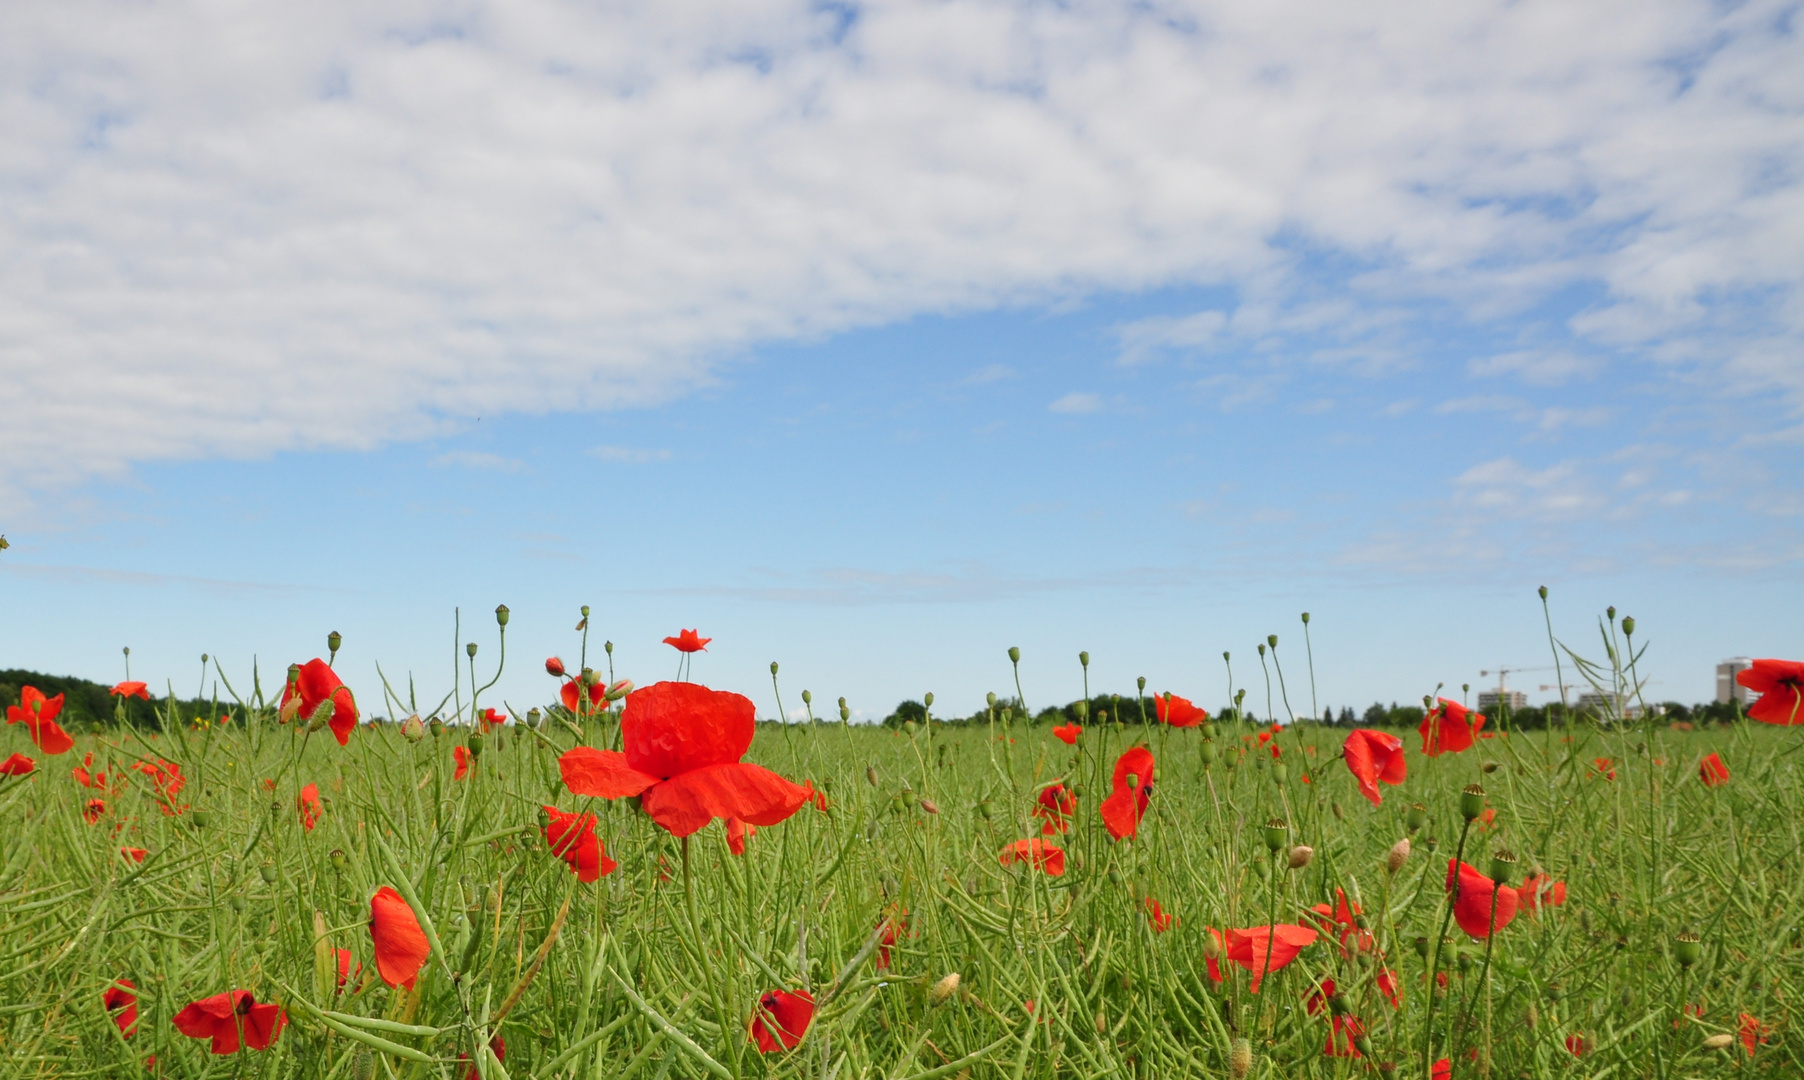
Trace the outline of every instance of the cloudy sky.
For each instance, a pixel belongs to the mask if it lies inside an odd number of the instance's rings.
[[[1525,689],[1553,682],[1535,586],[1553,588],[1556,631],[1589,652],[1605,604],[1637,615],[1658,697],[1702,700],[1722,656],[1804,654],[1796,613],[1804,596],[1804,55],[1795,2],[1405,3],[801,3],[325,2],[299,6],[72,2],[0,9],[0,403],[0,664],[117,679],[129,644],[135,675],[194,690],[204,650],[238,673],[314,656],[328,629],[346,634],[341,664],[367,703],[381,699],[374,666],[442,693],[452,668],[455,609],[491,664],[495,603],[514,609],[506,692],[519,705],[549,692],[537,661],[578,647],[571,629],[586,602],[622,673],[646,682],[675,672],[662,636],[693,625],[717,639],[694,673],[774,708],[766,669],[871,716],[927,689],[956,711],[1009,683],[1005,648],[1019,644],[1030,705],[1076,696],[1079,648],[1095,656],[1092,684],[1227,696],[1222,650],[1251,679],[1254,642],[1275,631],[1300,712],[1300,611],[1309,610],[1320,703],[1404,700],[1508,666]]]

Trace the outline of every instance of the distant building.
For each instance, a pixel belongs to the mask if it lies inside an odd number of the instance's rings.
[[[1592,712],[1601,717],[1615,716],[1625,718],[1632,718],[1640,715],[1640,708],[1629,696],[1592,690],[1580,694],[1575,703],[1575,709],[1580,712]]]
[[[1739,672],[1750,669],[1752,662],[1749,658],[1737,657],[1719,663],[1716,667],[1716,693],[1715,700],[1719,703],[1740,702],[1744,707],[1757,699],[1759,695],[1736,683],[1736,676]]]
[[[1512,710],[1522,710],[1528,707],[1527,695],[1524,691],[1506,689],[1500,692],[1496,690],[1481,691],[1478,696],[1478,707],[1480,712],[1489,713],[1499,708],[1500,704],[1505,705]]]

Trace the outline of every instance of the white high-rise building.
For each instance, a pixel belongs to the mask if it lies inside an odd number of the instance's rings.
[[[1727,703],[1733,700],[1745,706],[1757,699],[1759,695],[1740,685],[1736,680],[1736,676],[1739,672],[1750,669],[1752,661],[1744,656],[1723,661],[1716,666],[1716,693],[1715,700],[1719,703]]]
[[[1505,704],[1512,710],[1521,710],[1527,708],[1528,700],[1525,691],[1506,689],[1502,691],[1492,690],[1481,691],[1478,696],[1478,711],[1488,713],[1499,708],[1499,703]]]

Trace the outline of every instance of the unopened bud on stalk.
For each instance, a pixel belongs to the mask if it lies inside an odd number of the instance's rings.
[[[1674,959],[1684,968],[1689,968],[1697,963],[1701,956],[1701,937],[1694,932],[1686,931],[1677,935],[1674,946]]]
[[[334,701],[328,698],[318,705],[309,721],[307,731],[317,731],[325,727],[335,714],[336,708]]]
[[[545,669],[548,674],[555,677],[561,677],[566,674],[566,669],[563,662],[560,658],[554,656],[549,658],[545,662]]]
[[[926,812],[933,815],[938,815],[940,811],[936,803],[927,798],[923,797],[919,799],[919,807]]]
[[[468,658],[473,660],[477,654],[478,650],[478,643],[474,642],[468,642],[465,647],[466,654]]]
[[[614,650],[614,646],[610,639],[610,641],[604,641],[604,650],[607,655],[611,656]]]
[[[1548,591],[1547,587],[1543,585],[1538,588],[1538,594],[1541,599],[1546,600],[1548,596]]]
[[[961,979],[959,973],[955,972],[948,974],[934,984],[929,991],[929,1003],[936,1006],[943,1003],[955,995],[958,991]]]
[[[631,694],[636,687],[631,679],[621,679],[608,686],[604,692],[605,699],[611,702],[618,701]]]
[[[360,1048],[354,1053],[352,1068],[352,1080],[375,1080],[377,1072],[375,1058],[369,1049]]]
[[[1707,1036],[1702,1042],[1703,1049],[1718,1050],[1725,1049],[1732,1045],[1735,1037],[1727,1033],[1718,1033]]]
[[[812,695],[810,691],[805,688],[801,693],[801,698],[805,705],[811,705],[812,701]]]
[[[1268,643],[1272,649],[1276,648],[1278,641],[1278,636],[1275,634],[1270,634],[1267,639]]]
[[[1419,803],[1413,805],[1407,810],[1405,822],[1407,830],[1412,833],[1418,831],[1425,825],[1427,818],[1426,807]]]
[[[1305,868],[1313,858],[1313,848],[1306,845],[1295,845],[1289,850],[1288,864],[1290,870],[1299,870]]]
[[[904,721],[903,727],[905,734],[912,737],[918,729],[916,722],[912,720]]]
[[[876,787],[879,783],[878,774],[873,765],[868,765],[865,773],[867,781],[871,786]]]
[[[1614,622],[1616,614],[1616,608],[1612,605],[1607,607],[1606,612],[1608,618],[1613,622]]]
[[[1256,650],[1259,656],[1263,658],[1266,651],[1266,647],[1262,642],[1256,646]]]
[[[1281,785],[1288,781],[1288,765],[1282,761],[1273,762],[1272,771],[1274,782]]]
[[[1250,1042],[1246,1037],[1238,1037],[1231,1042],[1229,1057],[1230,1080],[1242,1080],[1249,1075],[1253,1064],[1253,1054]]]
[[[839,715],[842,722],[849,722],[850,711],[848,707],[842,704],[839,708]]]
[[[589,667],[584,667],[579,674],[579,681],[585,686],[592,686],[599,682],[600,677],[594,669]]]
[[[410,742],[417,743],[425,738],[425,725],[416,714],[405,719],[400,726],[401,734]]]
[[[1200,752],[1201,760],[1205,766],[1213,765],[1217,758],[1217,749],[1212,740],[1205,740],[1201,743]]]
[[[444,724],[441,718],[434,716],[428,723],[428,729],[435,738],[441,736],[444,730]]]
[[[484,736],[479,732],[472,732],[467,739],[468,754],[473,758],[480,757],[484,749]]]
[[[1087,669],[1090,658],[1087,651],[1080,651],[1079,655],[1080,665]]]
[[[1284,847],[1288,840],[1289,828],[1288,824],[1284,819],[1275,817],[1268,820],[1263,827],[1263,837],[1268,850],[1275,853]]]
[[[1414,950],[1421,959],[1428,959],[1430,948],[1430,943],[1427,937],[1423,936],[1418,936],[1413,943]]]
[[[1494,773],[1499,767],[1499,763],[1494,761],[1486,760],[1481,763],[1480,767],[1482,772],[1486,774]]]
[[[1491,880],[1498,885],[1504,885],[1508,884],[1515,869],[1517,861],[1517,857],[1506,849],[1501,849],[1493,854],[1489,867]]]
[[[772,661],[770,664],[770,671],[773,676],[777,676],[779,669],[778,662]]]
[[[265,861],[260,865],[259,872],[262,879],[266,884],[274,884],[278,876],[276,867],[273,862]]]
[[[1007,653],[1012,664],[1018,664],[1020,657],[1020,649],[1017,647],[1010,647]]]
[[[509,622],[510,611],[504,603],[495,609],[495,616],[499,627],[505,627]]]
[[[1137,677],[1137,689],[1143,692],[1146,684],[1146,680],[1144,676]]]
[[[1635,620],[1633,617],[1625,616],[1622,621],[1622,627],[1626,635],[1632,635],[1635,627]]]
[[[1462,791],[1460,799],[1460,811],[1464,819],[1469,822],[1479,817],[1483,812],[1486,792],[1479,784],[1472,784],[1466,786]]]
[[[927,692],[923,698],[923,703],[924,707],[931,708],[934,701],[934,696],[932,692]]]
[[[1388,874],[1394,875],[1405,865],[1411,852],[1411,843],[1407,837],[1399,840],[1389,849],[1386,859],[1386,870]]]

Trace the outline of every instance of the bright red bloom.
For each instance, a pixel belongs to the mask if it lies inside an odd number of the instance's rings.
[[[587,687],[586,703],[580,681],[573,680],[564,683],[560,689],[560,698],[565,708],[572,712],[586,714],[598,710],[602,707],[606,694],[606,688],[598,682]]]
[[[1207,933],[1213,938],[1214,950],[1205,949],[1205,958],[1208,977],[1216,984],[1220,984],[1223,980],[1218,961],[1220,956],[1225,956],[1226,950],[1224,938],[1221,932],[1213,927],[1206,927]]]
[[[1589,1042],[1583,1034],[1576,1033],[1565,1036],[1564,1043],[1567,1050],[1575,1057],[1581,1057],[1590,1049]]]
[[[111,688],[110,695],[126,697],[134,696],[147,701],[150,697],[146,683],[139,681],[126,681],[118,684]]]
[[[1566,899],[1567,888],[1565,882],[1557,882],[1545,875],[1530,875],[1524,879],[1520,885],[1515,888],[1520,905],[1527,909],[1532,916],[1537,916],[1542,907],[1562,906]]]
[[[129,859],[135,863],[142,863],[149,853],[147,849],[131,847],[121,847],[120,851],[122,856]]]
[[[1319,919],[1320,928],[1325,932],[1335,933],[1342,946],[1343,955],[1347,950],[1349,939],[1353,939],[1361,952],[1373,948],[1372,934],[1358,925],[1362,911],[1359,906],[1349,904],[1343,889],[1336,887],[1335,892],[1336,904],[1332,909],[1325,903],[1314,904],[1311,909]]]
[[[1700,761],[1699,771],[1701,782],[1708,787],[1716,787],[1727,783],[1730,778],[1730,771],[1717,753],[1713,752]]]
[[[1177,923],[1176,917],[1164,911],[1158,901],[1151,897],[1146,897],[1143,902],[1151,928],[1157,933],[1163,933]]]
[[[1307,1000],[1306,1007],[1309,1014],[1316,1015],[1327,1009],[1330,1013],[1331,1026],[1324,1054],[1331,1057],[1362,1057],[1355,1044],[1356,1038],[1364,1032],[1362,1026],[1356,1017],[1334,1013],[1331,1004],[1337,989],[1333,979],[1324,979]]]
[[[90,753],[86,753],[82,765],[74,767],[71,771],[72,778],[85,787],[92,789],[108,790],[108,775],[104,772],[90,772],[94,756]]]
[[[311,721],[323,702],[330,701],[334,709],[328,724],[341,747],[346,744],[360,717],[352,693],[327,663],[317,657],[300,667],[296,680],[285,687],[281,704],[285,712],[291,701],[298,700],[298,718]]]
[[[354,975],[361,972],[361,965],[353,963],[354,957],[349,949],[335,949],[337,964],[337,990],[341,992]]]
[[[157,792],[159,809],[166,815],[177,815],[187,808],[186,804],[177,804],[175,798],[185,786],[186,780],[182,773],[180,764],[159,758],[154,762],[141,760],[133,764],[132,768],[150,779],[153,789]]]
[[[467,748],[460,745],[453,748],[453,754],[455,766],[454,775],[454,780],[464,780],[469,772],[472,759]]]
[[[384,885],[371,898],[371,932],[378,972],[387,985],[413,989],[418,973],[430,956],[430,946],[414,912],[405,899],[391,887]]]
[[[107,811],[107,805],[104,800],[97,798],[89,800],[85,805],[83,811],[83,817],[86,823],[91,826],[97,823]]]
[[[1005,847],[1000,854],[1000,862],[1003,867],[1025,862],[1053,877],[1062,876],[1065,870],[1065,852],[1055,845],[1036,838],[1019,840]]]
[[[36,767],[35,761],[21,753],[16,752],[0,763],[0,776],[23,776],[32,773]]]
[[[609,858],[595,833],[596,817],[591,813],[578,814],[564,812],[552,806],[543,806],[549,820],[543,831],[552,854],[562,858],[577,875],[580,882],[591,883],[614,870],[617,864]]]
[[[1396,972],[1388,968],[1381,968],[1375,980],[1375,984],[1380,992],[1389,1002],[1394,1009],[1401,1007],[1401,983]]]
[[[297,798],[297,808],[300,821],[306,831],[313,831],[322,811],[322,805],[317,784],[309,783],[302,788]]]
[[[734,855],[741,856],[745,854],[748,839],[755,835],[756,827],[748,825],[737,817],[729,817],[726,823],[726,836],[730,852]]]
[[[578,746],[560,757],[560,770],[567,786],[574,794],[613,799],[641,795],[643,811],[678,838],[691,835],[713,819],[737,817],[751,825],[772,826],[789,818],[810,798],[811,792],[762,767],[741,761],[754,736],[755,710],[749,698],[691,683],[661,682],[628,695],[620,726],[624,753]]]
[[[1172,726],[1181,728],[1196,726],[1209,719],[1207,712],[1186,699],[1167,693],[1155,696],[1155,711],[1159,720]]]
[[[1068,745],[1075,745],[1083,730],[1081,726],[1075,723],[1069,723],[1052,728],[1051,734]]]
[[[891,950],[899,940],[906,921],[906,912],[901,912],[896,916],[886,918],[881,926],[882,934],[878,943],[874,964],[877,970],[888,970],[891,965]]]
[[[1270,741],[1272,734],[1271,732],[1262,731],[1257,734],[1257,740],[1260,745],[1263,745]]]
[[[1454,893],[1457,874],[1457,890],[1454,902],[1454,916],[1463,931],[1473,938],[1484,940],[1496,931],[1504,929],[1515,917],[1519,904],[1517,890],[1508,886],[1500,886],[1468,864],[1450,860],[1445,889]]]
[[[1252,973],[1250,988],[1256,994],[1265,974],[1280,970],[1294,960],[1301,950],[1314,943],[1319,936],[1316,930],[1294,924],[1277,924],[1245,929],[1230,929],[1226,935],[1228,959]]]
[[[1061,834],[1067,831],[1070,816],[1075,813],[1077,803],[1076,796],[1060,781],[1043,788],[1037,795],[1033,815],[1042,819],[1042,833],[1046,835]]]
[[[1738,1033],[1741,1042],[1749,1056],[1753,1057],[1757,1045],[1766,1043],[1771,1032],[1769,1027],[1750,1014],[1740,1012]]]
[[[1769,659],[1755,659],[1750,668],[1737,673],[1736,680],[1740,685],[1761,695],[1747,710],[1748,717],[1765,723],[1785,726],[1804,724],[1804,662]]]
[[[801,1041],[813,1018],[815,1007],[813,997],[806,991],[791,992],[776,990],[763,993],[750,1027],[750,1036],[761,1052],[766,1053],[792,1049]]]
[[[1461,704],[1441,697],[1436,707],[1426,714],[1418,729],[1423,741],[1423,753],[1431,757],[1450,752],[1461,752],[1471,747],[1476,736],[1487,720],[1482,714],[1470,712]]]
[[[186,1036],[212,1039],[211,1052],[216,1055],[236,1053],[242,1045],[258,1051],[267,1049],[278,1036],[286,1021],[285,1013],[275,1004],[257,1004],[249,991],[234,990],[191,1003],[174,1016],[173,1025]]]
[[[1100,811],[1107,830],[1116,841],[1133,837],[1149,802],[1155,764],[1154,757],[1148,748],[1136,746],[1126,751],[1119,757],[1114,769],[1111,794],[1102,801]]]
[[[1450,1060],[1443,1058],[1435,1061],[1431,1068],[1430,1080],[1451,1080],[1451,1067]]]
[[[504,726],[508,720],[507,713],[491,708],[485,710],[479,720],[479,730],[486,735],[494,728]]]
[[[699,651],[705,651],[705,646],[711,642],[712,638],[700,638],[697,630],[687,629],[680,631],[679,635],[663,639],[664,643],[670,645],[684,653],[693,653]]]
[[[134,984],[128,979],[118,979],[103,993],[102,1004],[107,1012],[115,1014],[114,1021],[123,1035],[128,1038],[134,1034],[137,1026],[138,1010]]]
[[[23,722],[27,724],[31,738],[40,751],[49,755],[59,755],[72,749],[75,740],[54,721],[64,705],[64,695],[60,693],[49,699],[35,687],[24,686],[21,691],[21,705],[7,707],[7,722],[11,724]]]
[[[1601,776],[1611,781],[1616,780],[1616,774],[1613,764],[1613,759],[1608,757],[1596,757],[1590,771],[1592,777]]]
[[[554,656],[549,658],[545,661],[545,669],[548,674],[555,677],[563,677],[566,673],[566,669],[563,662],[559,657]]]
[[[1357,729],[1350,734],[1343,744],[1343,757],[1349,770],[1356,779],[1360,791],[1373,805],[1380,805],[1382,801],[1377,784],[1398,785],[1406,779],[1407,767],[1402,741],[1394,735],[1369,729]]]

